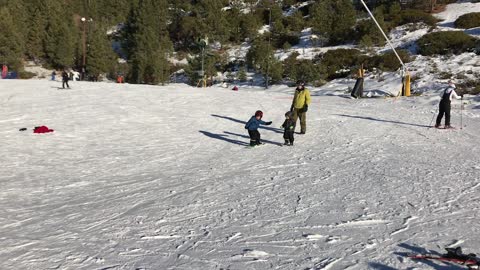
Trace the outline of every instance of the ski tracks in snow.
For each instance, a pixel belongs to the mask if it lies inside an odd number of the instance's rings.
[[[425,244],[441,241],[451,234],[462,240],[473,234],[478,201],[478,150],[471,140],[477,138],[475,122],[470,133],[431,132],[422,126],[432,115],[421,113],[408,102],[373,99],[354,101],[337,97],[314,97],[314,106],[308,111],[307,135],[296,134],[294,147],[277,147],[283,140],[280,125],[291,100],[271,98],[282,94],[268,91],[236,92],[212,88],[207,91],[191,88],[171,89],[100,84],[86,84],[90,87],[51,98],[51,92],[34,91],[39,100],[34,107],[42,119],[53,119],[55,135],[38,137],[5,131],[7,146],[3,149],[2,176],[0,238],[5,246],[0,253],[0,268],[125,269],[367,269],[370,261],[388,262],[393,268],[404,269],[416,264],[399,263],[393,254],[400,249],[399,244],[409,242]],[[243,125],[261,105],[266,120],[275,121],[272,126],[259,129],[267,144],[253,149],[245,149],[249,139]],[[21,93],[6,104],[4,119],[13,119],[4,123],[21,124],[25,112],[8,104],[32,101]]]

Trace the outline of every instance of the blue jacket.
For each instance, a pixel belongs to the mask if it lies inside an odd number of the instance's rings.
[[[248,122],[246,123],[245,128],[245,129],[252,130],[257,130],[259,128],[260,124],[264,125],[268,125],[268,123],[261,120],[257,120],[255,116],[252,116]]]

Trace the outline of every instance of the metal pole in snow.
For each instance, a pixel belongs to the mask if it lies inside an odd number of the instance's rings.
[[[364,1],[365,0],[360,0],[371,17],[374,21],[377,26],[383,35],[387,42],[394,52],[401,64],[404,72],[407,70],[404,63],[403,62],[393,46],[390,41],[386,34],[384,32],[379,24],[373,15]]]

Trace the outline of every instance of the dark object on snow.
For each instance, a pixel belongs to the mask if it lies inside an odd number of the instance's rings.
[[[356,82],[354,87],[351,92],[351,96],[355,98],[361,98],[363,94],[363,90],[364,78],[358,78]]]
[[[470,269],[478,269],[480,266],[480,259],[476,255],[472,253],[468,254],[463,254],[461,247],[455,248],[446,248],[447,254],[440,255],[424,254],[414,254],[407,256],[413,259],[432,260],[455,263],[467,266]]]
[[[26,131],[28,129],[26,128],[20,128],[19,131]]]
[[[235,86],[231,89],[234,91],[238,91],[238,87],[236,86]]]
[[[47,133],[54,132],[54,130],[52,129],[50,129],[46,126],[39,126],[35,127],[33,132],[36,133]]]

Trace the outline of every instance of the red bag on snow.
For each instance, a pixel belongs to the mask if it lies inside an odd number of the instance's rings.
[[[35,127],[33,132],[36,133],[45,133],[54,132],[54,130],[52,129],[50,129],[46,126],[38,126],[40,127]]]

